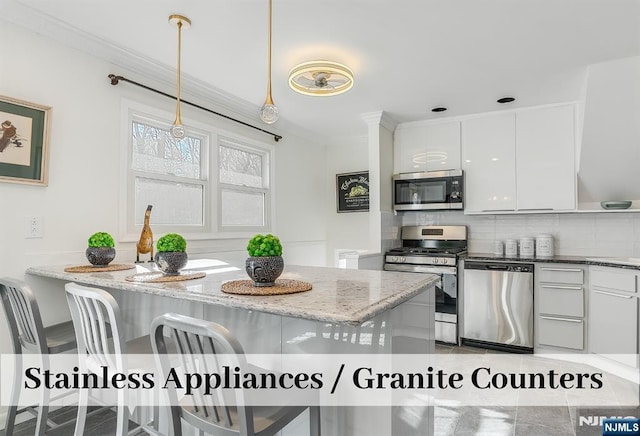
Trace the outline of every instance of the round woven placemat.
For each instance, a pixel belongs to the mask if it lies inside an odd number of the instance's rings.
[[[250,280],[236,280],[223,283],[221,289],[224,293],[243,295],[257,295],[261,296],[278,295],[297,293],[312,290],[312,284],[307,282],[289,279],[277,279],[274,286],[266,287],[260,287],[254,286],[254,282]]]
[[[166,275],[161,272],[146,272],[125,277],[126,281],[134,282],[153,283],[159,283],[183,281],[197,279],[205,277],[207,273],[201,272],[182,272],[178,275]]]
[[[112,271],[117,271],[131,269],[135,268],[135,264],[109,264],[111,265],[101,266],[85,265],[73,266],[64,268],[64,272],[77,273],[105,272]]]

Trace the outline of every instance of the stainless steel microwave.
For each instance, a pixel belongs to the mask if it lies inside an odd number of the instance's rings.
[[[394,210],[398,211],[417,210],[442,210],[463,209],[463,170],[451,170],[449,171],[436,171],[417,173],[404,173],[393,176],[393,196]]]

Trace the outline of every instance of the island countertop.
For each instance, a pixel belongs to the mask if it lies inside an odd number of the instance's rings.
[[[227,281],[248,279],[245,271],[238,266],[215,260],[191,260],[185,271],[203,271],[207,276],[201,279],[164,283],[143,283],[126,281],[125,277],[152,270],[150,266],[136,265],[136,269],[107,272],[73,273],[65,272],[65,265],[33,267],[27,268],[27,274],[51,278],[93,286],[155,295],[227,307],[258,311],[273,314],[326,322],[357,325],[408,300],[429,288],[439,279],[438,275],[397,272],[286,265],[281,278],[310,282],[313,287],[310,291],[293,294],[266,296],[251,296],[227,294],[221,291],[221,284]]]

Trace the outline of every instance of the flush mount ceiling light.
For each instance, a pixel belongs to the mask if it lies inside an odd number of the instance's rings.
[[[431,110],[433,112],[443,112],[447,110],[447,108],[445,107],[436,107]]]
[[[185,130],[181,122],[180,103],[180,94],[181,88],[180,84],[181,76],[181,33],[182,29],[188,29],[192,22],[187,18],[181,15],[175,14],[169,15],[169,23],[177,27],[178,42],[177,61],[177,84],[176,107],[176,115],[175,120],[171,128],[171,134],[176,139],[182,139],[185,135]]]
[[[498,99],[497,102],[503,104],[507,103],[511,103],[511,102],[515,101],[515,98],[511,97],[505,97]]]
[[[272,0],[269,0],[268,21],[268,70],[267,93],[266,99],[261,109],[260,116],[262,121],[267,124],[273,124],[279,119],[279,110],[274,104],[271,93],[271,61],[272,19]]]
[[[339,63],[328,61],[310,61],[298,65],[291,70],[289,74],[289,85],[293,90],[302,94],[316,96],[326,96],[337,95],[345,92],[353,87],[353,72],[346,66]]]

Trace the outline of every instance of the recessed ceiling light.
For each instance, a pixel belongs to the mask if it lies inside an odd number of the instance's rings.
[[[511,103],[511,102],[515,101],[515,98],[511,97],[505,97],[498,99],[497,102],[503,104],[507,103]]]
[[[447,110],[447,108],[445,107],[436,107],[432,109],[432,112],[443,112]]]

